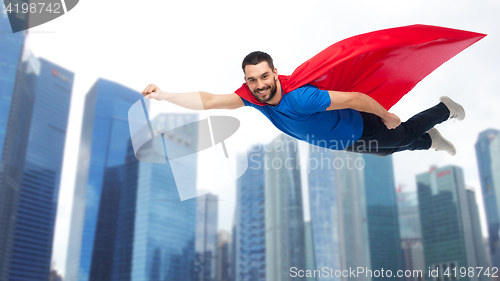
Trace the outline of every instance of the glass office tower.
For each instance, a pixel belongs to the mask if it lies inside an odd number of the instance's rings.
[[[413,272],[415,270],[425,272],[425,267],[421,229],[420,220],[418,199],[416,191],[408,191],[404,192],[400,190],[397,193],[399,223],[400,227],[401,244],[404,267],[405,270],[409,270]],[[422,276],[414,275],[405,277],[405,280],[410,281],[417,281],[424,280],[424,273]]]
[[[8,239],[1,239],[2,251],[0,280],[48,280],[50,273],[53,239],[62,165],[73,80],[73,73],[44,59],[37,59],[25,48],[17,77],[8,119],[1,166],[0,195],[3,201],[0,209],[0,214],[4,219],[7,215],[10,219],[1,221],[2,236]]]
[[[339,175],[333,166],[336,153],[333,151],[310,145],[309,148],[309,158],[308,177],[310,208],[310,213],[311,219],[310,224],[315,265],[313,269],[317,269],[330,268],[334,270],[341,270],[341,249],[340,230],[343,229],[340,224],[339,215],[340,195],[337,179]],[[321,276],[316,276],[316,280],[341,280],[341,277]]]
[[[392,161],[392,156],[382,157],[366,154],[363,157],[365,163],[364,170],[365,192],[369,239],[371,262],[371,268],[378,269],[391,270],[394,276],[398,270],[403,268],[401,253],[401,247],[397,203],[395,190],[394,171]],[[384,277],[375,277],[374,275],[373,280],[383,280]],[[393,280],[401,280],[402,278],[396,276],[391,278]]]
[[[2,159],[2,154],[6,132],[8,118],[18,70],[20,64],[23,47],[25,40],[25,32],[12,33],[10,25],[4,5],[0,5],[0,87],[0,164]]]
[[[299,269],[306,267],[305,235],[300,172],[299,159],[298,142],[282,133],[266,147],[265,160],[265,203],[266,251],[266,280],[282,281],[295,279],[290,274],[290,268],[295,267]]]
[[[468,189],[467,188],[466,193],[469,206],[473,239],[475,250],[476,266],[478,267],[487,268],[489,265],[483,242],[483,239],[480,219],[479,212],[476,200],[476,196],[474,190]],[[483,275],[479,276],[478,281],[487,281],[491,280],[489,276]]]
[[[74,197],[66,266],[66,273],[65,280],[85,281],[89,280],[98,225],[103,222],[99,215],[108,216],[108,221],[116,220],[116,211],[99,213],[101,197],[113,197],[118,185],[124,172],[119,170],[125,165],[127,153],[130,153],[130,135],[128,123],[128,109],[143,96],[140,93],[113,82],[103,79],[98,79],[92,87],[86,97],[82,127]],[[116,203],[109,208],[117,208]],[[109,268],[103,270],[109,272]]]
[[[361,155],[349,152],[328,150],[314,146],[309,146],[309,165],[308,169],[311,224],[315,263],[315,268],[319,270],[326,268],[334,272],[338,270],[349,270],[349,267],[354,268],[360,267],[371,269],[365,194],[364,165],[364,161]],[[317,280],[344,280],[341,276],[334,276],[330,273],[317,276]],[[345,280],[371,280],[364,275],[357,277],[347,276]]]
[[[9,116],[11,113],[12,99],[14,94],[16,82],[16,77],[23,75],[26,71],[26,66],[21,67],[21,58],[23,51],[23,47],[25,40],[25,32],[20,32],[13,35],[4,5],[0,5],[0,104],[0,230],[0,254],[0,273],[0,280],[7,280],[8,277],[9,259],[14,232],[15,222],[12,218],[15,211],[18,198],[17,188],[14,189],[6,184],[7,176],[3,171],[5,165],[3,160],[5,152],[5,140],[8,128]],[[19,84],[23,77],[19,77],[20,78],[17,82]],[[27,132],[26,126],[23,130]],[[19,175],[16,180],[19,182]],[[19,104],[21,99],[17,99]]]
[[[133,238],[131,280],[136,281],[163,280],[182,280],[190,281],[194,280],[196,217],[197,205],[197,198],[181,201],[175,182],[173,173],[169,162],[162,164],[153,164],[140,162],[138,166],[137,181],[137,195],[135,210],[135,218]],[[177,130],[177,135],[164,134],[164,141],[169,143],[165,146],[179,150],[187,150],[193,154],[197,151],[198,128],[196,124],[192,127],[187,126]],[[165,131],[160,126],[168,124],[175,128],[198,120],[198,114],[161,114],[154,119],[152,123],[158,125],[155,129],[159,132]],[[186,175],[194,178],[196,183],[196,173],[197,161],[187,164],[191,168],[186,170]],[[161,138],[155,138],[151,145],[144,153],[149,154],[163,153],[163,151],[154,151],[155,141],[161,142]],[[195,192],[196,185],[184,187],[190,192]]]
[[[210,193],[197,197],[196,228],[195,253],[195,267],[194,271],[195,277],[194,281],[216,281],[217,275],[218,237],[217,239],[218,215],[218,196]]]
[[[500,154],[490,153],[490,145],[493,140],[496,139],[500,131],[493,129],[487,129],[479,134],[475,147],[480,179],[487,224],[489,244],[489,250],[491,257],[492,265],[500,268],[500,238],[499,234],[500,228],[500,219],[498,206],[497,202],[500,194],[500,186],[493,183],[492,164],[494,159],[500,157]]]
[[[217,261],[218,259],[217,266],[217,281],[232,281],[232,273],[231,275],[233,265],[232,252],[232,237],[229,232],[221,229],[218,233],[218,256]]]
[[[266,281],[266,240],[265,233],[266,229],[265,206],[265,176],[264,161],[265,153],[263,145],[254,145],[247,153],[249,161],[247,171],[237,180],[236,195],[236,202],[233,233],[234,263],[233,262],[234,278],[235,281]]]
[[[305,270],[309,270],[314,271],[316,268],[315,263],[314,248],[313,243],[312,230],[311,221],[306,221],[304,226],[305,230],[305,237],[304,235],[305,243],[305,261],[306,267],[305,265]],[[306,274],[306,276],[303,280],[314,281],[318,280],[318,275],[310,274]]]
[[[447,268],[453,268],[457,267],[457,273],[460,267],[476,267],[477,262],[471,221],[469,204],[467,199],[464,181],[463,170],[459,167],[452,165],[439,168],[434,166],[427,172],[416,175],[419,205],[419,210],[421,221],[426,268],[438,269],[441,274],[438,275],[443,276]],[[459,279],[462,280],[477,280],[476,277],[470,278],[466,276]],[[426,276],[427,280],[434,280],[430,277]]]

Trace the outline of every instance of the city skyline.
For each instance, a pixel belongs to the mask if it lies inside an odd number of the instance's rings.
[[[89,44],[98,40],[109,43],[103,34],[97,32],[97,39],[83,39],[86,50],[75,48],[70,41],[81,42],[69,35],[71,26],[76,27],[75,36],[84,38],[93,32],[87,32],[74,23],[78,21],[85,22],[80,15],[84,7],[78,7],[70,15],[33,29],[33,36],[38,37],[34,45],[36,54],[61,64],[76,73],[75,89],[68,133],[68,143],[78,143],[78,132],[81,121],[81,110],[77,105],[83,101],[81,97],[99,77],[107,77],[119,83],[123,82],[136,91],[140,91],[142,86],[155,81],[165,81],[163,88],[181,92],[191,89],[205,89],[223,93],[234,90],[232,86],[214,86],[220,82],[220,76],[210,74],[206,77],[208,65],[215,65],[215,61],[204,57],[197,47],[193,47],[196,42],[181,37],[191,26],[181,28],[177,33],[169,29],[168,23],[173,26],[174,21],[162,24],[176,42],[188,41],[180,46],[200,55],[194,55],[193,61],[183,64],[173,59],[174,54],[186,54],[187,50],[173,48],[172,54],[164,54],[163,50],[150,45],[148,52],[158,54],[150,57],[144,52],[136,54],[128,62],[135,67],[122,67],[127,71],[135,74],[126,74],[109,65],[121,65],[125,56],[110,48],[126,49],[123,41],[120,45],[108,44]],[[426,170],[431,162],[439,165],[451,163],[464,164],[466,182],[479,190],[480,184],[475,161],[473,145],[479,132],[493,125],[498,116],[493,109],[493,105],[498,103],[497,98],[490,94],[495,92],[489,87],[488,79],[494,80],[498,73],[495,64],[498,60],[498,55],[493,55],[486,63],[483,56],[476,53],[493,54],[484,46],[496,45],[493,43],[485,44],[455,58],[424,80],[421,87],[419,86],[394,109],[402,118],[424,103],[434,101],[440,93],[452,92],[473,110],[467,112],[468,116],[464,123],[444,124],[444,133],[451,135],[450,139],[458,141],[459,154],[453,159],[432,151],[414,154],[395,155],[394,160],[396,168],[396,183],[403,183],[410,189],[414,189],[413,176],[419,170]],[[339,26],[333,29],[327,38],[315,38],[319,31],[310,32],[307,27],[301,28],[293,35],[285,33],[284,38],[290,39],[296,36],[307,38],[306,42],[287,50],[284,45],[263,45],[252,42],[239,53],[230,52],[222,54],[228,57],[220,65],[220,69],[229,69],[236,74],[231,74],[231,80],[243,82],[237,65],[248,48],[267,48],[277,54],[276,61],[280,62],[280,72],[286,73],[291,71],[295,65],[330,43],[355,34],[384,27],[400,25],[416,21],[437,24],[488,33],[486,40],[496,40],[497,21],[492,21],[490,13],[495,14],[499,7],[495,2],[476,2],[472,8],[462,2],[450,4],[455,9],[449,10],[446,4],[425,2],[412,10],[394,2],[390,11],[382,11],[384,7],[389,10],[389,3],[377,8],[365,1],[358,7],[354,4],[341,4],[329,6],[301,21],[290,21],[285,18],[279,18],[285,23],[301,25],[306,20],[313,19],[313,23],[319,25]],[[73,194],[72,190],[75,180],[74,173],[76,162],[73,151],[75,146],[68,146],[65,161],[63,180],[61,185],[60,214],[58,225],[64,229],[68,228],[68,218],[66,214],[71,208],[71,200],[66,195]],[[260,122],[264,127],[263,131],[270,135],[275,134],[256,113],[245,109],[244,114],[250,116],[242,119],[251,122]],[[225,32],[231,32],[225,26],[225,21],[218,21],[213,25],[208,23],[206,28],[219,28],[223,30],[214,34],[216,39],[224,43]],[[80,62],[54,46],[63,46],[72,51],[79,50],[89,62]],[[177,79],[180,73],[189,73],[193,76],[200,77],[199,81],[190,84],[183,79]],[[153,61],[158,59],[163,68],[145,71],[147,68],[143,61]],[[229,217],[226,211],[220,215],[222,228],[230,230]],[[68,235],[63,229],[56,237],[57,246],[64,245]],[[346,10],[345,16],[364,15],[364,20],[360,22],[345,18],[337,11]],[[320,22],[321,15],[326,18],[328,8],[336,13],[337,18]],[[483,99],[478,99],[469,92],[490,93]],[[311,4],[302,9],[307,12],[316,11],[318,7]],[[463,18],[460,13],[468,7],[471,17]],[[476,78],[470,69],[485,74],[481,79]],[[228,43],[229,48],[240,50],[243,48],[235,43]],[[227,195],[228,200],[222,204],[230,210],[231,195]],[[122,30],[117,30],[119,41],[126,37]],[[137,31],[135,26],[124,26],[124,30]],[[430,11],[421,7],[426,4],[434,5]],[[195,32],[194,38],[205,38],[203,34]],[[39,42],[48,38],[53,39],[50,44]],[[248,133],[253,144],[256,138],[253,133]],[[300,14],[293,8],[288,8],[287,12]],[[58,257],[56,266],[65,266]],[[403,167],[411,162],[414,170]],[[479,11],[483,8],[484,16],[478,18]],[[485,107],[484,111],[478,108],[482,101]],[[439,20],[437,14],[441,15],[446,11],[444,18]],[[195,64],[200,65],[200,69],[191,69]],[[99,53],[108,54],[109,57],[98,56]],[[488,69],[477,66],[484,63]],[[37,33],[44,31],[53,31],[53,33]],[[271,37],[265,37],[267,41],[272,41]],[[274,137],[266,135],[264,140]],[[223,14],[217,14],[221,18],[225,18]],[[471,83],[468,87],[461,83]],[[355,8],[360,8],[358,12],[354,13]],[[168,66],[173,70],[162,69]],[[408,7],[415,8],[411,2]],[[393,18],[385,21],[383,17]],[[153,38],[155,33],[147,34]],[[206,10],[211,7],[202,5]],[[353,27],[346,28],[351,22]],[[458,69],[466,74],[457,73]],[[157,58],[159,53],[164,57]],[[144,68],[138,70],[137,65]],[[238,22],[238,17],[232,20]],[[57,41],[63,39],[68,42]],[[380,15],[374,16],[377,11]],[[142,47],[137,50],[146,50]],[[243,26],[235,24],[238,28]],[[230,11],[234,8],[227,7]],[[468,123],[469,118],[474,118]],[[448,72],[449,76],[443,73]]]
[[[18,280],[25,279],[48,280],[51,271],[53,240],[66,136],[74,73],[43,58],[36,58],[24,43],[25,34],[19,34],[1,40],[0,46],[2,53],[0,60],[2,75],[0,79],[0,128],[0,230],[0,280]],[[4,18],[0,18],[0,33],[9,25]]]

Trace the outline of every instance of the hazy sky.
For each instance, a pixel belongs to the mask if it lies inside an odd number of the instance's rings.
[[[175,92],[206,91],[218,94],[232,93],[244,82],[240,65],[243,57],[251,51],[262,50],[272,55],[279,73],[288,75],[301,63],[333,43],[351,36],[380,29],[415,24],[429,24],[484,33],[488,36],[444,64],[420,83],[391,110],[405,120],[415,114],[436,104],[441,95],[448,95],[465,106],[467,118],[460,122],[449,121],[437,126],[443,135],[454,143],[459,153],[452,158],[444,152],[426,151],[396,153],[394,157],[396,183],[405,185],[408,190],[415,189],[415,174],[427,171],[430,165],[458,165],[464,169],[466,183],[480,191],[474,144],[480,131],[492,127],[500,129],[499,97],[500,57],[498,50],[500,39],[500,3],[494,0],[386,1],[129,1],[106,1],[84,0],[66,15],[31,30],[30,46],[36,56],[45,58],[75,73],[75,78],[61,185],[53,258],[59,272],[64,271],[84,99],[85,95],[97,78],[102,77],[124,85],[140,92],[150,83],[158,84],[163,90]],[[277,135],[279,131],[261,114],[249,107],[233,111],[227,110],[212,111],[207,113],[238,116],[242,123],[241,133],[249,144],[258,142],[267,143]],[[234,188],[227,188],[221,201],[220,224],[223,229],[230,229],[234,204]],[[167,110],[174,107],[165,102],[159,102],[154,105],[154,111]]]

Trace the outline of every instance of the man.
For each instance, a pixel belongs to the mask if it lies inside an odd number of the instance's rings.
[[[189,109],[199,110],[214,109],[234,109],[246,106],[251,106],[262,112],[278,129],[291,136],[318,146],[339,150],[344,150],[386,156],[398,151],[435,149],[445,151],[452,155],[456,155],[456,150],[452,143],[445,139],[434,126],[450,118],[463,120],[465,113],[464,108],[447,97],[441,97],[439,104],[420,113],[402,123],[397,115],[390,113],[378,102],[366,94],[355,92],[323,90],[308,84],[284,94],[282,87],[282,80],[274,66],[272,58],[264,52],[252,52],[243,59],[242,67],[246,83],[234,93],[225,95],[215,95],[204,92],[177,94],[164,92],[154,84],[149,84],[142,93],[148,99],[165,100]],[[242,98],[244,89],[249,90],[258,103]]]

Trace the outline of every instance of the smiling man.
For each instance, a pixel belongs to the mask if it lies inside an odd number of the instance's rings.
[[[306,85],[284,94],[282,88],[283,77],[279,76],[272,59],[267,53],[257,51],[249,54],[243,59],[242,67],[246,82],[235,93],[224,95],[216,95],[204,92],[198,92],[178,94],[164,92],[157,85],[149,84],[142,93],[148,99],[165,100],[186,108],[196,110],[219,109],[234,109],[246,106],[251,106],[263,113],[279,130],[293,137],[321,147],[337,150],[344,150],[386,156],[398,151],[409,150],[426,150],[431,148],[445,151],[454,156],[456,151],[452,143],[442,137],[434,126],[450,118],[463,119],[465,115],[464,108],[447,97],[441,97],[441,103],[414,116],[407,121],[402,123],[397,115],[389,112],[370,96],[360,93],[322,90],[312,85]],[[262,104],[253,103],[241,97],[246,89]]]
[[[455,155],[456,150],[452,143],[445,139],[434,126],[452,118],[463,120],[465,116],[464,108],[447,97],[442,97],[437,105],[419,113],[402,123],[398,116],[387,111],[415,86],[420,81],[442,64],[487,35],[467,31],[427,25],[413,25],[370,32],[348,38],[333,44],[299,66],[290,76],[279,75],[271,57],[266,53],[258,51],[248,54],[244,59],[242,65],[245,83],[232,94],[216,95],[204,92],[177,94],[164,92],[154,84],[148,85],[142,93],[148,99],[166,100],[183,107],[196,110],[213,109],[234,109],[245,106],[250,106],[260,111],[281,131],[295,138],[320,147],[386,156],[398,151],[436,149]]]

